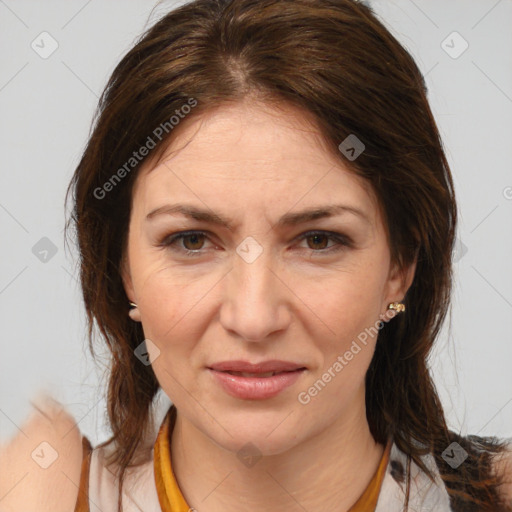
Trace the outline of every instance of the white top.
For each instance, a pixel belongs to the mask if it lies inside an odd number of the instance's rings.
[[[154,478],[153,457],[153,450],[151,450],[151,458],[141,466],[127,470],[123,487],[123,512],[161,512]],[[92,453],[89,477],[89,506],[90,512],[117,512],[118,487],[116,479],[112,473],[106,467],[105,460],[106,448],[94,449]]]
[[[161,512],[154,477],[153,458],[127,475],[123,487],[123,512]],[[449,503],[449,497],[436,468],[435,469],[437,485],[432,484],[428,478],[412,460],[411,463],[411,484],[409,506],[410,512],[452,512]],[[118,488],[111,472],[104,468],[104,448],[92,451],[89,486],[89,506],[91,512],[117,512],[117,502]],[[405,501],[405,477],[402,484],[398,480],[400,473],[395,468],[406,468],[406,455],[393,443],[375,512],[401,512]],[[433,460],[432,456],[426,456],[422,459],[431,466]]]
[[[123,487],[123,512],[161,512],[155,481],[154,466],[154,443],[159,432],[155,432],[145,445],[147,447],[143,465],[127,470]],[[412,459],[410,463],[411,481],[409,500],[409,512],[455,512],[450,506],[449,496],[442,480],[434,457],[430,454],[422,457],[422,461],[432,472],[435,478],[434,484]],[[117,512],[117,502],[118,490],[115,477],[106,467],[105,458],[112,448],[112,444],[107,447],[96,448],[92,451],[89,476],[89,502],[90,512]],[[393,442],[381,487],[375,512],[402,512],[405,501],[407,456]],[[512,451],[512,438],[506,438],[510,448]]]

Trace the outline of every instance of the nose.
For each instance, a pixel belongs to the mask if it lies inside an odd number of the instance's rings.
[[[236,254],[232,270],[225,277],[223,296],[223,301],[220,314],[220,322],[227,331],[246,341],[257,342],[268,341],[270,336],[274,333],[286,330],[291,320],[290,301],[292,293],[287,286],[284,278],[266,256],[266,252],[265,251],[254,261],[250,263]]]

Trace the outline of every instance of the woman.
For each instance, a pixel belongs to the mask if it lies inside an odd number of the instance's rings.
[[[78,510],[250,511],[259,510],[414,511],[512,511],[512,441],[461,435],[449,430],[426,362],[450,304],[451,256],[457,217],[452,178],[427,98],[423,77],[409,54],[362,3],[351,0],[197,0],[174,10],[149,29],[115,69],[100,101],[96,125],[72,181],[75,223],[81,257],[81,279],[91,338],[95,322],[112,354],[108,392],[108,411],[113,437],[93,450],[84,436],[82,467],[70,463],[59,471],[81,477],[65,499]],[[160,388],[173,402],[161,425],[154,422],[152,404]],[[64,413],[45,413],[57,426],[71,420]]]

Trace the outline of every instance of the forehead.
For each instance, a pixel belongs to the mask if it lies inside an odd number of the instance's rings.
[[[146,202],[156,202],[185,196],[202,201],[207,205],[230,201],[225,207],[242,209],[272,204],[287,210],[299,202],[303,206],[344,201],[365,206],[369,213],[377,209],[377,201],[370,184],[347,167],[341,157],[334,156],[327,148],[310,114],[289,105],[270,106],[257,102],[245,102],[230,104],[184,120],[158,162],[148,160],[139,172],[136,182],[134,195]]]

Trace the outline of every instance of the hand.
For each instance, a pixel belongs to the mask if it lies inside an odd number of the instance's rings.
[[[82,459],[82,436],[72,415],[60,404],[47,395],[41,395],[31,403],[34,409],[15,437],[0,445],[0,512],[24,512],[28,511],[49,512],[73,512],[77,501]]]

